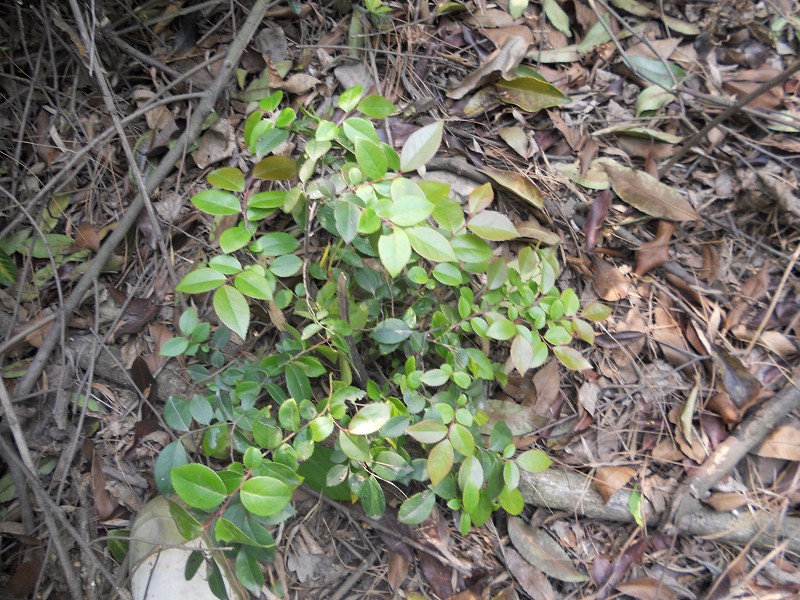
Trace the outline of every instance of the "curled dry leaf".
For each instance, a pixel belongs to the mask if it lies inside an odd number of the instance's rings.
[[[602,348],[613,348],[629,346],[642,341],[646,335],[640,331],[620,331],[612,334],[601,334],[595,337],[595,344]]]
[[[543,198],[538,188],[525,176],[518,173],[497,169],[490,167],[485,167],[479,170],[489,176],[497,183],[539,209],[543,208],[544,204]]]
[[[486,61],[477,69],[468,75],[459,86],[447,92],[449,98],[457,100],[462,98],[472,91],[501,77],[512,77],[520,63],[526,56],[529,43],[521,36],[512,36],[507,38],[501,47],[490,55]]]
[[[630,289],[630,284],[622,273],[612,265],[599,256],[592,256],[593,270],[593,276],[592,285],[599,296],[606,301],[618,301],[627,297]]]
[[[765,263],[756,275],[749,277],[742,286],[740,296],[728,314],[726,320],[726,331],[731,329],[741,322],[744,315],[752,303],[765,297],[769,284],[769,261],[765,261]]]
[[[669,303],[666,308],[660,304],[655,307],[653,312],[655,323],[652,334],[660,346],[666,359],[673,365],[681,365],[685,363],[690,353],[682,331],[668,309]]]
[[[519,517],[511,517],[508,522],[508,528],[509,536],[517,551],[530,563],[547,575],[556,579],[567,582],[582,582],[588,580],[587,576],[576,569],[566,552],[557,541],[541,528],[534,528],[526,524]]]
[[[82,222],[77,228],[74,240],[76,245],[81,248],[94,251],[98,251],[100,246],[100,239],[96,230],[87,222]]]
[[[669,244],[676,227],[675,223],[670,221],[661,220],[658,225],[656,237],[651,241],[644,243],[637,250],[637,261],[635,274],[640,277],[669,260]]]
[[[614,493],[625,486],[636,473],[636,470],[631,467],[625,466],[606,466],[597,468],[594,475],[594,483],[597,490],[603,498],[604,503],[607,503]]]
[[[613,190],[621,199],[644,213],[654,217],[676,221],[685,221],[700,220],[700,216],[686,199],[676,190],[662,183],[647,173],[621,165],[610,159],[597,159],[608,175]]]
[[[611,192],[608,190],[603,190],[595,197],[590,210],[589,216],[584,224],[583,229],[585,237],[585,250],[588,252],[594,249],[597,245],[600,230],[608,215],[608,212],[611,205]]]

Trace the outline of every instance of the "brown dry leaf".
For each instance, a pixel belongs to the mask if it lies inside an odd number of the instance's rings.
[[[732,425],[741,421],[742,413],[730,398],[727,392],[719,392],[710,398],[706,405],[707,409],[717,414],[723,421],[727,425]]]
[[[480,67],[468,75],[459,86],[446,92],[447,97],[457,100],[462,98],[472,91],[496,80],[501,77],[510,78],[514,76],[517,68],[526,55],[530,44],[521,36],[511,36],[494,52],[486,59]]]
[[[561,382],[557,360],[550,360],[533,375],[533,382],[536,393],[535,400],[532,405],[537,414],[545,416],[549,416],[553,415],[553,405],[558,401],[560,394]],[[529,396],[523,404],[527,406],[531,405]]]
[[[98,251],[100,246],[100,239],[95,229],[87,222],[82,222],[77,228],[74,240],[76,245],[81,248],[94,251]]]
[[[726,320],[726,332],[740,323],[744,315],[752,303],[765,297],[770,282],[769,271],[770,265],[769,261],[765,261],[765,263],[757,274],[749,277],[741,287],[740,297],[736,302],[728,314]]]
[[[636,251],[637,259],[635,274],[640,277],[669,260],[669,244],[676,227],[675,223],[670,221],[661,220],[658,225],[657,234],[653,240],[642,244]]]
[[[118,505],[113,501],[111,496],[105,488],[105,478],[102,469],[102,458],[98,457],[93,450],[92,455],[91,476],[92,474],[92,489],[95,509],[100,520],[104,520],[111,516]]]
[[[528,202],[537,208],[542,209],[544,205],[543,198],[538,188],[531,182],[529,178],[519,173],[511,172],[493,168],[489,166],[478,169],[487,175],[500,185]]]
[[[613,494],[624,487],[637,472],[634,468],[626,466],[605,466],[596,468],[594,476],[594,484],[597,490],[603,498],[604,503],[607,503]]]
[[[221,118],[214,123],[205,133],[202,137],[196,150],[192,153],[192,157],[199,168],[204,169],[209,166],[232,156],[236,148],[236,137],[235,130],[231,123],[225,118]]]
[[[532,407],[526,407],[509,400],[490,399],[480,402],[479,409],[486,413],[488,420],[481,428],[482,433],[489,435],[495,423],[501,421],[506,423],[513,435],[518,436],[524,435],[540,429],[548,424],[550,420],[536,413]]]
[[[515,578],[522,589],[529,597],[544,600],[556,600],[557,596],[548,579],[542,572],[534,567],[512,548],[506,548],[504,549],[507,568]]]
[[[607,301],[618,301],[627,297],[630,289],[630,284],[622,273],[612,265],[599,256],[592,256],[593,270],[592,286],[601,298]]]
[[[583,231],[585,236],[585,250],[588,252],[592,250],[597,246],[600,230],[607,217],[612,198],[610,190],[602,190],[595,198],[591,206],[589,215],[583,227]]]
[[[517,36],[522,38],[526,43],[531,44],[535,41],[530,28],[523,25],[511,25],[513,26],[490,29],[485,27],[481,32],[494,43],[497,48],[501,47],[509,38]]]
[[[676,594],[666,584],[655,579],[645,577],[631,580],[617,585],[616,588],[621,592],[638,600],[672,600],[677,598]]]
[[[762,389],[762,385],[739,360],[717,344],[712,344],[711,349],[712,360],[718,377],[733,403],[739,408],[746,410],[758,396]]]
[[[730,512],[746,506],[748,502],[747,496],[741,493],[735,492],[726,493],[716,492],[703,501],[718,512]]]
[[[655,323],[655,327],[652,332],[653,337],[658,342],[666,359],[673,365],[680,365],[685,364],[690,353],[682,331],[675,320],[665,306],[657,305],[653,311]]]
[[[561,241],[557,233],[544,229],[538,222],[530,220],[516,225],[517,232],[520,234],[520,238],[525,238],[537,241],[550,246],[558,245]]]
[[[622,200],[648,215],[664,219],[679,221],[699,220],[700,216],[683,196],[673,188],[659,181],[647,173],[624,166],[608,158],[603,158],[597,160],[606,171],[613,189]]]
[[[520,127],[514,127],[501,128],[498,135],[516,152],[523,158],[527,159],[531,157],[536,149],[535,145],[532,145],[528,134]]]
[[[491,598],[491,600],[519,600],[519,597],[516,591],[515,585],[511,583]],[[550,600],[549,598],[545,598],[545,600]]]
[[[585,381],[578,390],[578,401],[581,407],[590,415],[594,417],[597,407],[597,403],[601,390],[600,386],[595,381]]]
[[[294,73],[285,80],[272,80],[271,84],[274,89],[279,89],[291,94],[299,95],[304,94],[316,88],[321,82],[319,79],[305,73]]]
[[[511,517],[508,522],[508,530],[509,536],[515,548],[523,558],[547,575],[561,581],[578,583],[589,580],[587,576],[576,569],[568,555],[558,542],[544,530],[540,528],[533,528],[517,517]]]
[[[393,591],[396,592],[400,587],[408,574],[410,562],[407,558],[400,553],[391,551],[389,551],[389,555],[387,579]]]
[[[764,440],[762,444],[751,452],[761,457],[774,458],[793,461],[800,461],[800,428],[796,424],[791,425],[782,425],[775,428]]]

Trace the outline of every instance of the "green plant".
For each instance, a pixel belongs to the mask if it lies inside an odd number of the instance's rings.
[[[173,516],[188,538],[205,531],[217,543],[226,543],[238,580],[252,591],[264,584],[257,561],[270,558],[275,546],[267,528],[293,515],[290,498],[302,481],[335,498],[360,501],[368,516],[379,517],[387,507],[381,481],[392,482],[410,493],[398,510],[401,522],[419,524],[430,515],[437,497],[459,513],[461,530],[484,523],[496,508],[517,515],[525,505],[517,487],[521,469],[540,472],[551,464],[542,450],[516,451],[509,426],[480,410],[495,384],[507,381],[501,361],[509,351],[511,364],[522,374],[543,364],[551,353],[569,369],[591,368],[572,343],[575,337],[592,344],[594,334],[589,321],[606,319],[610,309],[597,303],[582,308],[573,289],[556,290],[559,267],[555,250],[515,243],[506,253],[496,253],[492,245],[520,237],[509,217],[490,209],[494,194],[488,183],[475,189],[465,208],[450,197],[448,185],[411,177],[438,152],[444,128],[440,121],[423,127],[409,137],[399,155],[380,139],[372,120],[392,115],[395,106],[379,95],[363,97],[359,87],[339,95],[340,118],[280,107],[281,91],[263,99],[244,124],[244,143],[256,162],[249,173],[227,167],[208,174],[211,188],[192,197],[193,205],[216,218],[241,214],[240,222],[217,233],[221,252],[185,276],[176,289],[189,294],[213,294],[213,309],[223,325],[209,344],[210,329],[191,308],[179,319],[182,335],[163,346],[163,354],[198,356],[220,370],[213,374],[201,361],[188,366],[194,379],[207,381],[208,393],[188,399],[169,398],[163,418],[181,437],[163,450],[156,464],[156,480],[162,494],[176,493],[188,507],[172,502]],[[282,335],[263,358],[227,365],[218,349],[228,328],[244,339],[250,327],[250,302],[269,302],[272,319]],[[271,153],[292,136],[304,147],[300,161]],[[294,224],[284,231],[268,231],[280,214],[291,215]],[[189,461],[186,448],[197,449],[215,468]],[[294,186],[277,187],[277,181],[296,181]]]

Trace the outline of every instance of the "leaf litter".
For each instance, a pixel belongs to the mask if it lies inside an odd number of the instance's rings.
[[[210,227],[188,201],[210,168],[237,167],[246,101],[268,88],[284,90],[298,109],[313,112],[343,90],[346,76],[397,101],[400,111],[387,120],[387,133],[409,172],[429,159],[415,151],[423,137],[442,136],[450,153],[496,184],[492,208],[464,222],[497,240],[497,253],[516,252],[515,243],[556,245],[570,268],[562,275],[587,303],[601,298],[614,309],[609,330],[568,360],[584,360],[592,370],[565,375],[555,360],[534,371],[524,369],[527,349],[517,340],[516,373],[485,408],[491,423],[507,422],[517,449],[544,448],[561,468],[586,474],[605,500],[637,488],[657,504],[657,491],[689,477],[759,407],[768,402],[798,359],[798,277],[790,255],[800,242],[797,194],[797,75],[776,83],[696,140],[691,139],[716,115],[789,68],[798,57],[797,16],[789,2],[687,2],[663,7],[652,2],[514,2],[488,7],[480,3],[404,6],[388,4],[395,29],[346,6],[275,7],[216,115],[192,147],[181,171],[152,197],[172,257],[153,252],[150,239],[131,239],[111,256],[97,292],[69,316],[64,365],[52,364],[43,383],[67,414],[42,412],[26,399],[17,403],[42,482],[65,491],[59,501],[90,540],[127,529],[138,506],[157,490],[151,476],[160,449],[169,443],[169,432],[159,424],[166,390],[190,381],[185,364],[165,361],[158,350],[178,327],[166,261],[177,270],[210,252],[197,235]],[[31,55],[54,35],[76,51],[42,61],[54,89],[34,85],[22,71],[2,81],[4,114],[22,115],[27,124],[0,117],[2,153],[15,159],[0,174],[19,203],[6,205],[0,242],[0,284],[3,288],[4,384],[12,393],[52,321],[49,312],[125,212],[133,181],[118,142],[103,133],[113,125],[88,77],[74,25],[62,9],[55,34],[41,26],[49,18],[28,5],[18,12],[26,26],[10,34],[3,60],[34,72]],[[418,530],[386,527],[433,552],[392,549],[352,589],[353,597],[375,588],[412,597],[572,597],[621,593],[640,598],[696,597],[709,590],[748,588],[788,599],[799,587],[794,556],[730,545],[731,570],[714,543],[607,520],[548,514],[529,505],[522,519],[497,516],[492,524],[461,537],[449,511]],[[177,73],[197,69],[178,94],[209,85],[238,22],[217,6],[197,11],[196,31],[161,7],[111,15],[96,45],[121,56],[114,89],[133,114],[130,131],[145,173],[184,127],[194,98],[158,103]],[[370,530],[352,526],[355,517],[302,493],[295,500],[305,522],[290,522],[279,547],[285,559],[265,568],[272,580],[312,598],[339,588],[349,568],[370,554]],[[764,433],[742,466],[714,488],[708,502],[723,515],[736,508],[761,513],[797,516],[797,414]],[[292,142],[286,139],[279,159],[262,164],[259,175],[276,185],[296,174]],[[21,554],[0,583],[27,590],[43,564]],[[116,361],[86,363],[84,332],[101,335]],[[6,523],[26,523],[19,491],[2,499]],[[90,443],[53,472],[43,466],[72,446],[80,433]],[[282,309],[272,300],[260,317],[277,331],[285,331]],[[57,75],[70,73],[81,102],[63,102],[74,94]],[[507,567],[517,589],[490,582]],[[43,579],[64,587],[67,576],[48,568]],[[349,28],[356,23],[371,44],[355,44]],[[111,372],[129,368],[136,386],[128,386]],[[230,356],[254,350],[237,340],[226,348]],[[58,182],[56,193],[38,193],[50,180]],[[706,295],[702,284],[715,286],[722,295]],[[91,152],[67,166],[80,147]],[[277,217],[269,225],[280,232],[287,225]],[[145,238],[156,230],[142,223]],[[445,116],[444,128],[429,123]],[[323,571],[331,581],[313,581]]]

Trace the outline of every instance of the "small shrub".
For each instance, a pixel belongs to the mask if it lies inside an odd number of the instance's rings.
[[[244,124],[244,143],[255,162],[248,174],[229,167],[208,174],[209,189],[191,198],[196,208],[215,217],[242,215],[238,223],[218,234],[220,253],[185,276],[176,289],[187,294],[213,294],[213,307],[222,326],[213,334],[191,308],[180,317],[181,335],[164,346],[162,354],[196,356],[189,373],[207,383],[207,392],[189,399],[171,398],[164,409],[165,422],[182,436],[164,449],[155,466],[160,492],[176,494],[187,506],[172,502],[173,516],[187,538],[205,531],[215,543],[233,547],[228,556],[242,585],[254,591],[264,585],[258,562],[274,555],[274,542],[267,528],[292,516],[291,494],[303,481],[334,498],[360,501],[367,516],[378,518],[387,507],[381,481],[389,481],[409,494],[398,510],[401,522],[417,525],[429,517],[437,497],[460,514],[460,530],[483,524],[498,507],[517,515],[525,506],[518,487],[520,468],[536,472],[547,468],[551,461],[541,449],[517,453],[508,427],[502,420],[491,424],[480,408],[495,386],[507,382],[501,362],[508,356],[520,374],[541,366],[552,353],[570,370],[591,368],[573,345],[573,340],[594,341],[590,321],[605,319],[609,309],[597,304],[582,308],[573,289],[556,290],[560,267],[554,250],[517,244],[514,258],[495,252],[492,244],[516,239],[519,234],[508,217],[489,208],[494,196],[489,184],[476,188],[465,207],[450,197],[448,185],[413,177],[439,150],[444,124],[436,121],[411,134],[399,154],[380,138],[372,120],[392,115],[395,106],[379,95],[363,97],[359,87],[347,90],[338,98],[339,119],[281,107],[281,91],[263,99]],[[263,358],[225,365],[220,349],[230,332],[248,336],[251,303],[263,303],[280,334]],[[303,148],[300,161],[272,153],[291,137]],[[215,468],[188,461],[187,448],[202,454]],[[270,228],[288,214],[293,225],[280,232]],[[297,182],[293,187],[277,187],[276,181]]]

